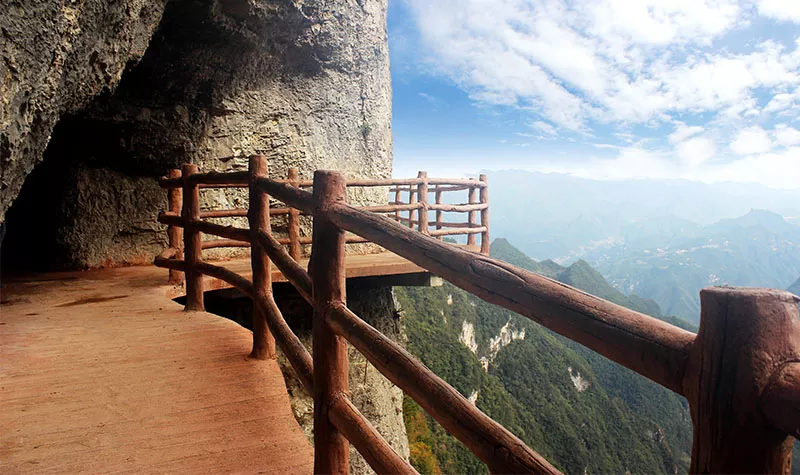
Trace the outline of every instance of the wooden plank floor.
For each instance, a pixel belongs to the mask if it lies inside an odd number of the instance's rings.
[[[0,473],[277,473],[310,473],[313,469],[313,450],[292,415],[283,376],[274,361],[248,360],[252,333],[230,321],[204,312],[189,313],[167,298],[166,269],[139,267],[124,269],[43,275],[31,280],[5,283],[0,306]]]

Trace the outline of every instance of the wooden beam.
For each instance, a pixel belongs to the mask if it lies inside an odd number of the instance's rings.
[[[289,206],[288,231],[290,250],[289,252],[292,258],[296,261],[300,260],[301,256],[300,231],[299,226],[299,211],[295,208]],[[299,170],[293,167],[288,169],[288,184],[292,186],[298,186],[299,180]]]
[[[250,247],[250,243],[246,241],[242,241],[229,239],[217,239],[215,240],[208,240],[202,242],[202,249],[224,248],[235,247]]]
[[[470,227],[477,227],[476,211],[471,209],[468,213],[468,223]],[[477,203],[476,198],[476,188],[470,187],[468,191],[468,201],[471,206]],[[476,242],[475,234],[469,233],[467,239],[467,246],[474,246]]]
[[[480,253],[488,256],[490,252],[489,217],[489,207],[488,186],[485,186],[480,189],[480,203],[486,206],[480,211],[480,225],[486,229],[481,236],[481,244]],[[484,173],[479,176],[479,181],[487,184],[487,177]]]
[[[435,212],[435,230],[437,231],[441,230],[444,224],[443,221],[443,212],[438,209]],[[441,187],[436,187],[435,198],[435,205],[442,205],[442,193]],[[438,239],[443,240],[443,236],[439,236]]]
[[[762,412],[761,396],[764,391],[787,364],[800,360],[800,320],[797,297],[789,293],[775,290],[721,287],[713,287],[701,290],[701,320],[697,338],[691,350],[685,385],[694,426],[692,459],[690,469],[691,473],[790,473],[793,439],[787,432],[772,425]],[[795,407],[782,414],[773,414],[772,419],[790,418],[800,401],[794,400]]]
[[[344,305],[346,301],[345,288],[345,232],[320,213],[314,215],[312,250],[309,267],[313,286],[314,312],[312,333],[313,337],[314,373],[314,423],[315,473],[336,474],[345,474],[349,472],[349,442],[330,420],[329,409],[336,399],[348,396],[348,360],[346,342],[331,330],[327,321],[328,314],[334,305]],[[346,199],[346,187],[344,177],[339,173],[328,171],[315,171],[313,195],[318,211],[323,211],[338,203],[344,203]]]
[[[168,237],[169,247],[177,249],[176,257],[183,260],[183,251],[184,247],[183,238],[183,228],[176,226],[168,226]],[[168,188],[169,212],[180,215],[182,208],[182,190],[179,188]],[[170,269],[168,283],[174,285],[178,285],[184,283],[184,273],[178,270]],[[169,179],[177,180],[181,180],[181,169],[171,169],[169,172]]]
[[[259,232],[271,233],[269,209],[269,196],[253,185],[257,179],[268,177],[268,168],[266,156],[256,155],[249,158],[249,206],[248,221],[252,242]],[[258,305],[253,305],[253,345],[250,357],[257,359],[275,359],[275,341],[269,330],[265,315]],[[253,246],[250,251],[254,291],[257,296],[267,296],[272,294],[271,265],[269,258],[262,248],[258,246]]]
[[[479,203],[472,204],[429,204],[429,209],[436,210],[451,212],[470,212],[479,211],[485,209],[487,205]]]
[[[428,193],[427,172],[423,171],[418,171],[418,178],[422,180],[420,184],[418,184],[417,191],[420,207],[417,213],[418,229],[422,234],[428,234]]]
[[[202,260],[202,248],[200,232],[196,226],[190,224],[184,228],[184,249],[186,270],[185,274],[186,282],[186,300],[185,311],[204,311],[202,280],[202,274],[196,269],[196,265]],[[182,174],[183,182],[183,201],[182,218],[185,223],[192,223],[199,220],[200,209],[199,196],[199,189],[196,184],[192,184],[191,177],[199,171],[195,164],[184,164]]]

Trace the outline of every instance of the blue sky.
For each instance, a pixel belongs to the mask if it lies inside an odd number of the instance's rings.
[[[485,169],[519,169],[566,173],[598,179],[652,178],[755,182],[781,188],[800,188],[800,0],[390,0],[388,22],[393,90],[394,176],[412,176],[420,168],[439,176],[459,176]]]

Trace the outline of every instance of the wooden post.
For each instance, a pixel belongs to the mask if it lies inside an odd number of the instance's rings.
[[[417,202],[416,191],[413,186],[409,186],[409,204],[413,204]],[[413,229],[414,225],[415,210],[410,208],[409,212],[409,218],[408,227]]]
[[[437,209],[435,213],[436,231],[442,229],[442,224],[443,212]],[[441,186],[437,185],[435,193],[435,200],[436,204],[442,204],[442,191],[440,190]],[[437,236],[437,240],[443,240],[443,236],[439,235],[441,236]]]
[[[348,393],[348,360],[345,341],[334,333],[327,323],[328,315],[334,307],[346,303],[345,284],[345,232],[319,213],[314,215],[311,257],[309,269],[313,285],[314,310],[312,336],[314,371],[314,434],[315,462],[314,473],[339,474],[349,473],[349,445],[347,440],[332,423],[329,416],[329,409],[335,400]],[[318,209],[323,212],[332,205],[346,201],[346,183],[342,174],[330,171],[316,171],[314,175],[313,195]]]
[[[423,171],[418,171],[418,177],[424,181],[417,186],[417,194],[419,198],[419,202],[422,206],[418,211],[417,215],[419,224],[417,229],[424,234],[428,234],[428,191],[427,172]]]
[[[257,237],[259,230],[271,235],[271,229],[269,211],[269,196],[254,185],[258,178],[268,178],[268,166],[266,157],[259,155],[249,157],[249,202],[248,221],[251,234],[251,259],[253,286],[256,295],[271,298],[272,291],[271,268],[271,262],[266,252],[258,243]],[[251,358],[260,359],[275,358],[275,341],[267,325],[266,317],[258,305],[253,304],[253,345],[251,353]]]
[[[204,311],[202,275],[195,266],[202,261],[202,255],[201,234],[191,222],[200,219],[199,185],[190,183],[191,176],[199,171],[195,164],[184,164],[182,173],[183,179],[183,205],[182,216],[185,222],[184,237],[184,249],[186,270],[185,274],[186,284],[186,311]]]
[[[489,211],[488,204],[489,200],[488,195],[488,186],[484,186],[480,190],[480,203],[487,206],[481,210],[480,215],[481,226],[486,228],[484,232],[481,235],[481,246],[480,250],[481,254],[490,255],[489,217]],[[483,182],[486,185],[487,183],[487,177],[484,173],[479,176],[479,181]]]
[[[289,254],[295,261],[299,261],[301,257],[301,251],[299,227],[299,211],[288,204],[289,208],[288,222],[289,250]],[[299,184],[299,173],[298,169],[293,167],[288,169],[288,175],[289,185],[297,187]]]
[[[395,194],[394,204],[397,205],[401,204],[401,189],[400,185],[396,185]],[[400,220],[400,211],[398,210],[396,211],[395,212],[395,220],[399,222]]]
[[[476,203],[476,190],[474,186],[470,186],[468,190],[468,201],[471,205]],[[477,225],[476,212],[474,211],[468,211],[468,223],[471,228]],[[467,246],[475,246],[476,242],[475,234],[467,234]]]
[[[698,334],[692,346],[684,379],[685,394],[689,402],[694,428],[693,450],[690,473],[790,473],[793,439],[785,432],[768,423],[760,405],[764,390],[785,365],[800,358],[800,325],[796,298],[787,292],[772,290],[723,287],[714,287],[701,290],[701,320]]]
[[[184,247],[183,240],[183,228],[178,226],[170,225],[167,231],[168,235],[169,247],[178,250],[174,257],[177,259],[183,259],[183,251]],[[182,213],[182,188],[169,188],[168,193],[169,211],[176,214]],[[169,269],[169,284],[178,285],[184,283],[184,273],[178,270]],[[181,179],[181,169],[170,169],[168,176],[171,179]]]

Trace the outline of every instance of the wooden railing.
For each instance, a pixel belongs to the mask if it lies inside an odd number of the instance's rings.
[[[486,211],[486,207],[467,205],[416,206],[417,216],[387,217],[346,204],[346,180],[337,172],[316,171],[312,194],[299,188],[298,182],[266,178],[266,160],[253,156],[248,174],[197,174],[194,165],[185,166],[180,179],[175,172],[161,183],[170,188],[183,187],[182,216],[171,198],[170,212],[159,219],[170,226],[170,239],[183,227],[186,258],[180,259],[180,248],[170,248],[155,259],[157,265],[186,273],[187,310],[203,309],[202,273],[223,279],[255,300],[253,357],[273,357],[275,340],[314,399],[315,473],[347,473],[349,440],[378,473],[414,473],[414,469],[395,452],[351,403],[348,396],[346,341],[361,352],[384,375],[418,403],[496,473],[558,473],[557,469],[396,344],[346,308],[344,257],[347,232],[377,244],[425,268],[477,296],[525,316],[687,397],[695,430],[691,471],[709,473],[786,473],[790,468],[792,436],[800,436],[800,320],[797,297],[785,291],[714,287],[701,292],[702,316],[698,335],[593,296],[547,278],[425,235],[428,210]],[[199,187],[243,183],[250,187],[249,229],[227,227],[200,221]],[[313,217],[311,261],[307,273],[269,230],[268,196]],[[313,307],[313,360],[284,320],[272,297],[269,267],[273,262]],[[252,245],[253,281],[201,259],[200,232]],[[480,204],[486,204],[486,182],[432,180],[420,174],[419,178],[391,183],[377,180],[369,183],[392,186],[395,194],[415,186],[418,198],[427,195],[426,186],[482,189]]]

